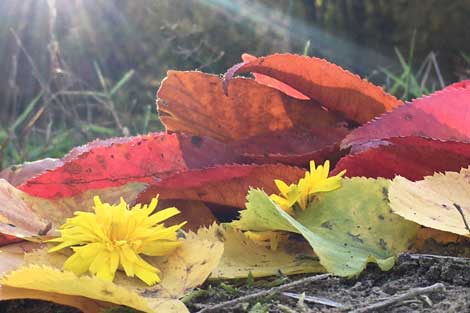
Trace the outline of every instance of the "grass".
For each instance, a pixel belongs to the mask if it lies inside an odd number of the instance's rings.
[[[444,88],[446,84],[441,72],[435,52],[430,52],[416,68],[415,63],[415,39],[416,33],[414,33],[411,40],[407,57],[404,56],[399,49],[395,47],[395,53],[400,67],[396,70],[384,67],[380,67],[378,73],[385,76],[385,90],[403,100],[409,100],[427,95],[437,90]]]
[[[61,157],[75,146],[80,145],[97,138],[106,138],[120,136],[127,136],[147,133],[152,130],[161,130],[162,126],[157,117],[155,106],[150,104],[142,106],[134,103],[132,107],[128,106],[129,93],[126,89],[134,76],[134,71],[130,70],[124,73],[118,81],[112,82],[104,76],[99,66],[95,62],[95,69],[101,85],[101,90],[89,90],[85,88],[74,88],[60,89],[53,91],[42,91],[26,105],[25,109],[13,119],[9,126],[0,126],[0,169],[8,166],[47,157]]]
[[[53,81],[30,101],[18,115],[13,117],[8,127],[0,125],[0,169],[11,165],[48,157],[61,157],[72,148],[98,138],[105,138],[141,134],[164,129],[156,114],[155,105],[138,103],[132,97],[132,89],[135,72],[131,69],[122,74],[120,80],[112,81],[104,75],[98,63],[94,62],[94,67],[100,87],[98,90],[90,89],[79,80],[70,82],[66,80],[56,85]],[[403,100],[409,100],[423,96],[445,87],[446,83],[442,75],[435,52],[430,52],[419,64],[415,57],[415,37],[413,35],[408,53],[404,55],[399,49],[395,48],[398,67],[381,67],[370,76],[386,82],[383,89]],[[461,58],[470,66],[470,54],[461,53]],[[306,41],[302,55],[308,55],[311,42]],[[54,90],[55,85],[65,86]],[[69,73],[68,77],[74,76]]]

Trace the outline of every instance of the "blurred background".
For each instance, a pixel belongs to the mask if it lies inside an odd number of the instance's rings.
[[[470,0],[172,0],[0,0],[0,116],[0,168],[45,157],[60,157],[72,147],[97,138],[132,135],[162,130],[155,109],[155,93],[168,69],[197,70],[220,74],[233,64],[240,62],[240,55],[245,52],[260,56],[276,52],[290,52],[326,58],[382,86],[388,91],[403,99],[412,99],[431,92],[453,82],[470,77]]]

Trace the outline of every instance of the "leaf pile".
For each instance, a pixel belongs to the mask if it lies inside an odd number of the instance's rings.
[[[286,274],[328,272],[343,276],[357,275],[372,261],[385,271],[393,266],[396,256],[416,244],[421,225],[432,228],[437,239],[444,231],[470,238],[470,201],[470,82],[459,82],[426,97],[403,103],[377,86],[323,59],[287,54],[276,54],[264,57],[243,55],[243,61],[229,69],[224,77],[193,71],[169,71],[157,94],[158,113],[167,131],[132,137],[98,140],[74,149],[61,159],[45,159],[0,171],[0,261],[0,300],[28,298],[38,298],[74,306],[86,312],[95,312],[114,305],[126,305],[145,312],[188,312],[179,299],[206,280],[210,274],[213,279],[269,276],[281,271]],[[188,221],[183,246],[167,258],[153,260],[163,272],[162,284],[149,288],[121,274],[114,283],[106,283],[92,276],[78,277],[60,270],[66,255],[49,255],[41,241],[57,234],[56,229],[77,211],[90,211],[93,195],[99,195],[104,202],[117,203],[122,196],[131,203],[147,203],[158,194],[161,200],[161,207],[176,206],[183,212],[169,222]],[[317,195],[305,211],[290,216],[267,196],[277,192],[275,178],[291,184],[304,177],[306,168],[312,159],[319,165],[329,159],[335,166],[333,175],[347,169],[341,188]],[[264,231],[282,234],[277,251],[270,248],[264,243],[248,238],[242,231]],[[254,79],[235,76],[243,73],[253,73]],[[213,222],[233,222],[213,226]],[[241,209],[240,219],[233,221]]]

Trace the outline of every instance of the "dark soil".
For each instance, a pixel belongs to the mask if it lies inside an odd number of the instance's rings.
[[[288,291],[295,293],[304,293],[308,296],[321,297],[338,302],[352,309],[359,309],[376,302],[383,301],[395,295],[407,293],[413,288],[429,286],[439,282],[444,284],[445,290],[416,297],[395,304],[381,310],[369,311],[374,312],[408,313],[415,312],[455,312],[461,313],[470,312],[470,259],[447,257],[428,257],[421,255],[405,254],[400,257],[395,267],[390,272],[383,272],[375,266],[369,266],[360,277],[353,279],[347,279],[332,277],[311,283]],[[194,292],[186,302],[191,312],[196,312],[204,307],[210,307],[228,300],[271,288],[276,285],[304,277],[285,278],[279,277],[264,281],[251,282],[246,280],[234,282],[209,282],[201,289]],[[261,313],[259,312],[342,312],[338,309],[319,304],[305,302],[306,309],[298,305],[296,300],[279,294],[274,296],[256,299],[247,303],[242,302],[212,312],[232,313],[239,312]],[[53,312],[68,313],[77,313],[77,310],[45,302],[29,301],[7,301],[0,304],[0,312],[11,313],[23,312],[28,313],[49,313]],[[460,248],[458,255],[467,254],[468,245]]]
[[[45,301],[31,300],[11,300],[9,301],[0,302],[0,312],[3,313],[80,313],[81,311],[73,308]]]
[[[369,267],[358,279],[344,279],[333,277],[325,280],[317,281],[290,291],[291,292],[326,298],[355,309],[407,292],[413,288],[429,286],[440,281],[446,287],[444,292],[431,293],[421,297],[402,302],[378,312],[406,313],[410,312],[470,312],[470,262],[457,259],[445,259],[423,258],[417,259],[411,255],[402,255],[394,269],[388,272],[383,272],[376,267]],[[297,300],[278,295],[271,299],[258,299],[250,304],[241,304],[237,307],[228,308],[222,312],[250,312],[246,307],[252,307],[256,302],[265,303],[270,312],[287,312],[279,308],[279,304],[292,308],[293,312],[299,312],[297,305]],[[212,293],[209,297],[202,297],[197,299],[197,303],[190,304],[190,310],[196,312],[202,303],[210,305],[219,303],[228,300],[226,287],[219,292]],[[340,312],[340,310],[317,304],[306,303],[311,312]],[[260,289],[250,289],[239,287],[239,294],[234,297],[259,291]]]

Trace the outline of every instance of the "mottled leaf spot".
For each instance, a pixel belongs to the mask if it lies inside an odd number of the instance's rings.
[[[380,238],[379,240],[379,244],[380,246],[383,250],[387,250],[387,244],[384,239]]]
[[[332,230],[333,226],[331,222],[327,221],[326,221],[322,223],[321,226],[322,227],[327,229]]]

